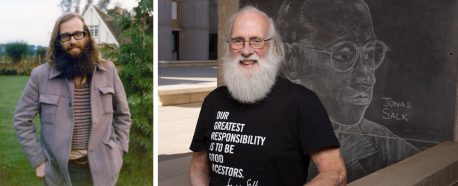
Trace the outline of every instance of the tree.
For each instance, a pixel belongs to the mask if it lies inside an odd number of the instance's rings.
[[[35,51],[35,55],[44,56],[46,53],[47,47],[42,46],[38,45],[37,46]]]
[[[34,55],[36,52],[36,46],[34,45],[27,45],[27,49],[28,47],[26,55]]]
[[[45,57],[46,52],[47,48],[42,46],[38,45],[36,48],[35,54],[38,59],[38,63],[41,64]]]
[[[97,5],[101,10],[105,10],[106,11],[108,7],[109,3],[110,5],[110,0],[99,0],[98,4]]]
[[[60,4],[59,4],[61,8],[61,11],[64,12],[74,12],[79,13],[80,0],[61,0]]]
[[[127,94],[132,118],[132,127],[130,133],[130,148],[129,152],[125,158],[125,165],[124,167],[127,172],[134,172],[144,174],[148,183],[137,183],[137,185],[152,185],[152,177],[150,176],[153,170],[153,56],[152,19],[153,1],[147,0],[141,0],[136,8],[134,8],[135,16],[133,19],[129,14],[117,15],[115,19],[122,31],[120,45],[118,50],[110,52],[108,57],[117,59],[116,62],[121,65],[120,75]]]
[[[6,53],[5,48],[6,44],[0,44],[0,56],[7,54]]]
[[[5,47],[5,51],[8,56],[12,59],[13,63],[19,63],[27,52],[28,52],[28,46],[26,42],[21,41],[17,42],[7,43]]]
[[[82,12],[86,12],[87,9],[93,4],[93,0],[87,0],[87,2]]]

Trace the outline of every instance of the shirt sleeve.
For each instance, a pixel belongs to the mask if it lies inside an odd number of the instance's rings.
[[[335,136],[329,117],[324,107],[318,97],[313,92],[309,92],[308,94],[301,96],[302,98],[300,102],[300,115],[299,133],[301,146],[303,154],[309,154],[312,152],[325,148],[337,148],[340,146],[338,141]]]
[[[208,128],[209,124],[208,122],[209,118],[209,111],[208,109],[209,105],[208,96],[204,101],[202,105],[197,123],[192,141],[190,146],[190,150],[194,152],[198,152],[207,150],[206,147],[208,146],[209,140]]]
[[[14,126],[16,130],[16,134],[19,141],[22,146],[27,157],[32,166],[35,167],[47,159],[36,134],[36,128],[33,120],[39,111],[40,107],[39,102],[39,96],[38,75],[37,69],[34,69],[30,77],[26,86],[23,91],[22,95],[16,107],[16,110],[14,116]]]
[[[113,72],[114,88],[116,93],[114,95],[114,102],[116,106],[114,110],[113,117],[113,126],[120,140],[121,145],[123,152],[127,153],[128,151],[129,138],[129,134],[131,126],[131,116],[128,104],[127,98],[124,87],[120,78],[114,65],[110,61],[110,65],[112,65]]]

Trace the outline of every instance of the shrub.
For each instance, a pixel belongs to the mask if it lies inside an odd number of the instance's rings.
[[[26,55],[29,50],[27,43],[21,41],[17,42],[7,43],[5,47],[6,54],[13,60],[13,63],[19,63],[22,59],[24,55]]]
[[[0,63],[0,75],[30,75],[32,69],[38,65],[37,63],[32,63],[20,62],[22,63],[13,64],[9,63],[3,64],[5,63]]]

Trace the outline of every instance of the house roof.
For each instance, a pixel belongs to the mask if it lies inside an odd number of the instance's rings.
[[[117,27],[114,19],[103,11],[101,10],[96,6],[92,5],[96,11],[105,23],[110,30],[117,41],[120,41],[120,37],[121,33],[120,29]]]
[[[121,34],[121,31],[117,26],[114,19],[109,15],[95,5],[90,5],[89,8],[85,9],[81,15],[85,18],[88,13],[89,12],[93,12],[96,16],[97,18],[95,19],[98,19],[103,27],[108,30],[110,37],[115,40],[115,45],[118,47]]]

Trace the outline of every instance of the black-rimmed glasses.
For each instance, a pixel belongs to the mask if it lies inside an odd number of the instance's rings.
[[[362,57],[366,65],[373,70],[377,69],[382,63],[389,48],[384,42],[377,40],[373,40],[368,42],[361,47],[359,47],[353,42],[349,41],[345,41],[339,42],[335,44],[329,49],[322,49],[310,47],[305,48],[311,49],[317,52],[328,54],[331,56],[331,62],[335,69],[341,72],[345,72],[352,69],[359,57]]]
[[[61,42],[65,42],[70,40],[72,36],[75,40],[80,40],[84,38],[85,38],[86,34],[86,32],[84,31],[75,31],[75,32],[71,34],[69,33],[63,33],[59,35],[59,38]]]
[[[248,42],[251,48],[256,49],[261,49],[265,46],[265,42],[270,40],[273,38],[265,39],[255,38],[251,39],[248,41],[246,41],[242,38],[233,38],[227,41],[232,49],[234,50],[238,50],[243,48],[246,42]]]

